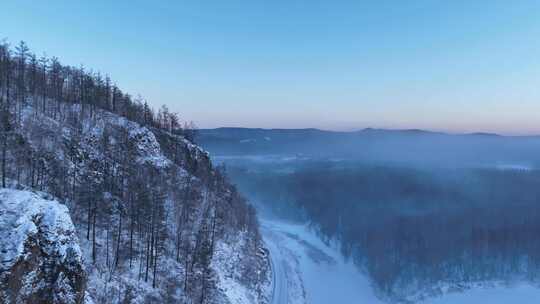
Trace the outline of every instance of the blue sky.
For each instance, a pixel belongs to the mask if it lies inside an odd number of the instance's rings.
[[[0,11],[0,35],[13,43],[24,39],[35,52],[58,56],[65,63],[85,66],[108,74],[126,91],[144,96],[153,105],[166,104],[186,119],[195,121],[200,127],[232,126],[297,128],[302,127],[348,130],[370,127],[397,128],[419,128],[457,132],[483,131],[510,134],[540,134],[540,1],[439,1],[435,0],[387,1],[299,1],[295,0],[161,1],[21,1],[4,2]]]

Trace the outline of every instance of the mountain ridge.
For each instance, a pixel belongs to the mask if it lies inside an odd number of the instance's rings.
[[[218,127],[214,128],[201,128],[196,130],[203,135],[221,132],[282,132],[286,133],[303,132],[333,134],[364,134],[368,133],[397,134],[428,134],[454,136],[477,136],[515,138],[540,138],[540,134],[522,135],[507,135],[490,132],[466,132],[458,133],[439,131],[435,131],[424,129],[418,129],[414,128],[410,129],[398,129],[376,128],[367,127],[359,130],[343,131],[314,128],[269,128],[247,127]]]

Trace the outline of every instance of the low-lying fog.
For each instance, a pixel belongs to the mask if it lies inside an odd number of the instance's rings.
[[[506,289],[507,285],[536,285],[540,277],[540,171],[538,167],[540,156],[540,139],[535,137],[504,137],[490,134],[452,135],[419,131],[387,131],[373,130],[351,133],[337,133],[312,130],[265,130],[219,129],[201,131],[201,143],[212,153],[215,160],[226,165],[226,171],[240,189],[259,209],[262,215],[309,225],[322,241],[333,245],[340,255],[366,277],[376,298],[390,302],[415,302],[470,290],[476,295],[486,288]],[[529,293],[536,288],[511,288],[515,292],[525,290]],[[452,303],[465,303],[463,298]]]

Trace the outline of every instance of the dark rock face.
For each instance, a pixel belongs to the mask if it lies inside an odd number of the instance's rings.
[[[2,189],[0,193],[0,249],[0,303],[33,303],[76,304],[84,302],[86,281],[81,254],[75,230],[70,218],[66,207],[55,201],[45,200],[32,192]]]

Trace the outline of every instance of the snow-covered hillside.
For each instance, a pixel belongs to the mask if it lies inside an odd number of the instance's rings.
[[[56,58],[43,57],[38,61],[22,41],[15,50],[5,41],[0,41],[0,181],[1,188],[26,189],[47,195],[57,201],[58,211],[48,205],[21,203],[29,201],[16,195],[3,202],[0,232],[7,238],[1,243],[2,267],[0,275],[7,280],[0,291],[9,298],[12,292],[39,292],[48,285],[27,286],[26,282],[41,282],[41,277],[25,277],[43,262],[43,272],[63,281],[64,270],[55,268],[55,260],[49,261],[49,253],[58,258],[74,258],[80,268],[76,273],[82,283],[73,288],[74,297],[58,302],[63,290],[41,294],[30,303],[69,303],[73,302],[124,303],[267,303],[270,282],[269,261],[261,240],[255,210],[228,180],[223,168],[215,167],[206,152],[195,144],[195,125],[164,106],[156,110],[141,98],[135,98],[120,89],[113,80],[89,69],[64,65]],[[25,255],[26,238],[43,235],[48,244],[65,243],[75,251],[33,246]],[[9,276],[4,270],[19,265],[14,262],[19,257],[31,260]],[[71,216],[73,225],[65,229],[50,224],[49,217],[66,224]]]
[[[181,135],[139,124],[116,114],[97,109],[91,114],[85,113],[79,104],[59,103],[59,116],[53,117],[28,104],[20,109],[20,123],[15,124],[15,139],[7,154],[8,162],[16,165],[8,167],[11,185],[37,189],[58,198],[65,206],[59,205],[68,219],[67,207],[75,225],[69,236],[80,240],[80,249],[76,255],[85,262],[86,276],[82,270],[77,273],[83,278],[87,277],[86,300],[98,303],[225,303],[264,303],[268,300],[269,276],[269,261],[258,235],[258,226],[254,211],[220,172],[213,167],[207,153]],[[2,223],[1,227],[13,227],[13,223]]]

